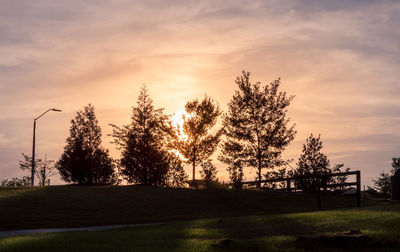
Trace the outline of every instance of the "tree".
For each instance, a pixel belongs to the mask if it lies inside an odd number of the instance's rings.
[[[335,176],[336,177],[329,176],[334,173],[347,172],[351,169],[347,168],[343,170],[344,164],[336,164],[331,168],[330,162],[326,154],[322,153],[323,144],[321,140],[321,136],[315,137],[311,134],[309,138],[308,137],[305,144],[303,144],[303,150],[301,155],[297,164],[298,168],[294,172],[294,176],[300,176],[300,178],[297,178],[295,182],[298,187],[305,191],[316,191],[318,186],[317,182],[320,181],[322,182],[320,186],[326,187],[327,184],[341,184],[345,183],[348,177],[347,175]],[[322,175],[326,175],[326,179],[319,179],[314,176],[320,176]],[[334,188],[337,190],[343,190],[345,186],[341,186]],[[309,176],[311,178],[303,178]]]
[[[400,157],[393,157],[392,160],[392,174],[394,174],[396,170],[399,170],[400,168]]]
[[[379,177],[375,180],[373,180],[374,184],[374,189],[380,193],[383,197],[390,197],[391,193],[391,178],[390,180],[391,175],[394,175],[396,171],[400,169],[400,157],[393,157],[392,160],[392,168],[390,172],[391,173],[385,173],[383,170],[379,175]]]
[[[238,88],[228,105],[228,112],[223,115],[223,120],[224,132],[226,139],[222,145],[222,153],[218,159],[229,165],[228,171],[235,172],[243,166],[252,167],[257,169],[258,180],[261,181],[262,175],[262,169],[271,169],[282,165],[286,162],[281,158],[281,154],[293,139],[296,133],[294,129],[295,124],[289,125],[291,120],[286,117],[287,109],[294,97],[295,96],[287,96],[286,92],[278,91],[281,83],[279,79],[269,84],[263,85],[259,82],[252,84],[250,81],[250,73],[243,71],[242,76],[237,77],[236,82]]]
[[[31,177],[29,176],[24,176],[21,178],[16,178],[6,179],[2,179],[0,182],[0,187],[8,187],[25,186],[30,186],[31,184]]]
[[[183,134],[187,136],[186,138],[176,138],[174,146],[183,156],[187,160],[185,161],[193,166],[193,182],[195,179],[195,169],[198,164],[207,160],[215,151],[218,146],[222,134],[222,130],[217,130],[216,133],[210,133],[211,129],[215,126],[218,118],[221,114],[219,107],[210,97],[205,96],[203,100],[200,101],[196,99],[188,102],[185,106],[185,108],[187,115],[183,115],[183,124],[182,128]],[[178,129],[178,134],[180,134],[180,129]]]
[[[35,159],[35,166],[36,170],[35,174],[36,176],[39,180],[39,185],[42,186],[46,185],[50,185],[50,181],[49,177],[50,177],[56,174],[56,169],[55,165],[54,160],[47,160],[47,156],[46,155],[44,160],[40,159]],[[26,154],[22,153],[23,158],[24,159],[19,162],[19,166],[21,170],[30,172],[32,167],[32,158]]]
[[[169,151],[168,144],[173,133],[172,125],[167,115],[163,114],[163,109],[155,109],[153,103],[148,94],[146,86],[142,86],[137,102],[137,106],[132,109],[131,124],[120,127],[112,124],[113,130],[112,136],[114,137],[114,142],[121,151],[122,157],[120,160],[121,170],[122,174],[127,178],[128,182],[146,185],[153,185],[160,186],[168,184],[168,175],[175,171],[181,172],[174,154]]]
[[[165,185],[169,187],[183,187],[188,178],[188,176],[184,170],[182,163],[182,162],[178,156],[171,154],[170,157],[169,164],[169,168],[168,172],[166,176],[166,180]]]
[[[323,147],[322,141],[320,139],[320,134],[318,137],[314,137],[312,133],[308,139],[307,137],[306,144],[303,144],[303,150],[298,162],[298,167],[294,175],[301,176],[315,176],[319,175],[328,174],[330,169],[330,163],[326,155],[321,151]],[[315,191],[317,187],[317,178],[302,178],[296,180],[297,186],[304,190],[311,191]]]
[[[212,163],[210,159],[207,160],[202,162],[201,165],[202,169],[200,172],[201,175],[203,180],[207,183],[211,183],[215,181],[216,181],[217,177],[216,176],[218,171],[217,170],[216,166],[213,164]]]
[[[89,103],[84,109],[77,112],[75,118],[71,120],[70,136],[66,140],[67,144],[64,148],[64,152],[56,164],[57,169],[58,169],[63,180],[67,182],[72,182],[80,184],[110,184],[115,182],[115,174],[114,170],[115,166],[112,158],[110,158],[109,151],[101,146],[101,129],[98,123],[93,106]]]
[[[386,198],[390,197],[391,193],[391,186],[390,173],[385,173],[383,170],[382,173],[380,173],[378,178],[375,180],[373,180],[374,184],[374,189],[382,196]]]

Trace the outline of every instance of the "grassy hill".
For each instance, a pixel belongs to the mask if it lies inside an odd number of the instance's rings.
[[[95,252],[110,251],[197,251],[201,252],[216,251],[316,251],[375,251],[399,251],[400,243],[399,235],[400,229],[400,203],[382,203],[381,204],[359,208],[351,208],[301,213],[273,214],[263,215],[182,221],[161,225],[141,227],[132,227],[103,231],[89,232],[91,231],[59,233],[36,234],[21,236],[0,238],[0,251],[38,251],[42,252],[65,251],[91,251]],[[332,237],[335,237],[338,232],[342,233],[352,229],[357,229],[361,231],[363,236],[332,242]],[[228,237],[231,242],[226,244],[220,242]]]
[[[299,193],[283,193],[248,190],[237,191],[233,190],[200,190],[150,187],[142,186],[94,186],[90,187],[76,186],[53,186],[49,187],[0,188],[0,230],[61,227],[71,227],[138,223],[163,222],[182,220],[263,214],[268,214],[302,212],[317,210],[316,195]],[[323,195],[323,209],[328,209],[355,206],[355,198],[351,196],[343,196]]]

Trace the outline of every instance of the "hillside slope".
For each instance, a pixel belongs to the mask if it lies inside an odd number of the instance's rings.
[[[228,216],[311,211],[316,209],[316,196],[298,193],[283,193],[248,190],[237,191],[233,190],[202,190],[148,187],[144,186],[93,186],[89,187],[77,186],[52,186],[50,187],[36,187],[0,189],[0,230],[24,229],[29,228],[71,227],[158,222]],[[354,206],[356,200],[352,197],[326,196],[323,199],[323,209],[347,206]]]

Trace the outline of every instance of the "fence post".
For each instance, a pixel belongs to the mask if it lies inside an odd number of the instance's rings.
[[[357,186],[356,184],[357,190],[357,206],[360,207],[361,205],[361,180],[360,171],[357,171],[356,174],[356,180]]]
[[[317,186],[317,190],[318,204],[318,208],[321,208],[321,199],[320,184],[320,180],[321,179],[317,178],[317,184],[316,182]]]

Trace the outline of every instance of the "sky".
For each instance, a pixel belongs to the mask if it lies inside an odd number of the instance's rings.
[[[367,185],[383,171],[391,171],[391,157],[400,156],[400,28],[400,2],[364,0],[344,1],[291,0],[283,1],[235,0],[231,1],[151,0],[138,1],[118,0],[57,1],[53,0],[0,0],[0,179],[25,175],[17,166],[23,152],[30,155],[32,148],[32,133],[33,119],[49,108],[62,109],[62,113],[51,112],[38,120],[36,150],[37,156],[56,160],[61,156],[71,121],[76,111],[91,102],[94,106],[103,132],[103,145],[110,150],[114,157],[118,157],[118,152],[110,142],[111,124],[121,125],[129,123],[132,105],[134,107],[141,86],[145,82],[156,107],[163,107],[168,114],[182,114],[186,101],[210,95],[224,111],[236,88],[234,80],[243,70],[251,72],[251,80],[268,83],[280,77],[282,81],[281,89],[295,96],[288,113],[298,132],[295,139],[284,153],[284,157],[294,159],[292,166],[296,163],[306,139],[310,134],[321,135],[325,152],[332,163],[342,163],[353,170],[361,170],[362,184]],[[220,180],[228,179],[225,165],[217,162]],[[256,170],[247,169],[247,178],[254,178]],[[61,183],[57,176],[52,178],[54,184]]]

